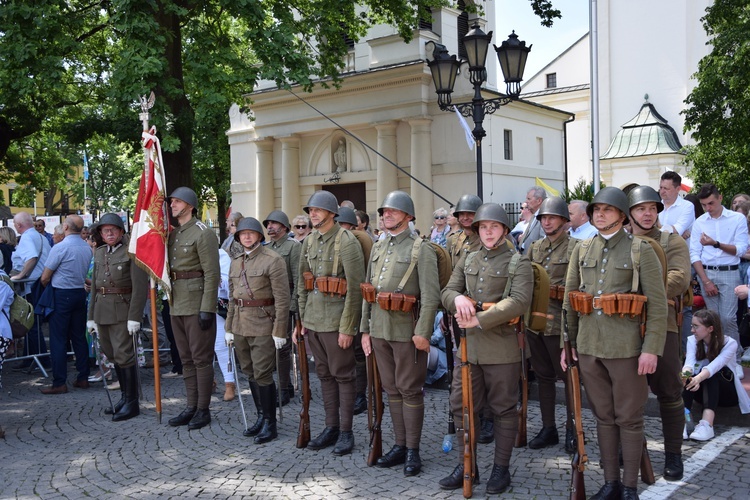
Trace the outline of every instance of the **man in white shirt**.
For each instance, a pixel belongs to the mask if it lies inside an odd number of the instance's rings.
[[[659,213],[659,221],[662,226],[662,231],[669,232],[681,235],[687,240],[690,236],[690,231],[695,219],[695,209],[693,205],[679,196],[681,185],[681,176],[675,172],[671,171],[666,171],[661,177],[659,191],[665,209]]]
[[[580,240],[589,239],[597,234],[597,230],[590,222],[586,210],[587,210],[588,202],[581,200],[572,200],[569,205],[570,224],[571,224],[569,232],[571,237]]]

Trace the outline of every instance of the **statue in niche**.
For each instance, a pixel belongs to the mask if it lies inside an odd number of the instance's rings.
[[[335,172],[341,173],[346,171],[347,167],[347,159],[346,144],[344,139],[339,139],[339,143],[338,147],[334,153],[333,157],[336,168]]]

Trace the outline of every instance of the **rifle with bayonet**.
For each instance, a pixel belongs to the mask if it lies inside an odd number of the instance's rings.
[[[576,435],[576,450],[574,454],[571,466],[572,470],[570,493],[570,500],[586,500],[584,478],[584,474],[587,457],[583,429],[580,384],[580,378],[578,368],[573,357],[571,344],[569,338],[569,333],[567,319],[567,312],[564,308],[562,312],[563,318],[563,333],[564,349],[566,360],[569,390],[572,398],[573,415],[572,419],[574,423]]]
[[[374,349],[366,358],[368,393],[368,406],[367,410],[368,418],[368,427],[370,434],[369,454],[367,460],[368,466],[374,466],[379,458],[382,456],[382,430],[381,426],[384,410],[384,405],[382,393],[382,387],[374,351]]]
[[[515,330],[521,357],[521,400],[517,410],[518,416],[518,429],[515,442],[514,447],[518,448],[527,446],[527,423],[528,401],[528,384],[527,369],[525,347],[525,329],[523,317],[519,315],[517,323],[515,321]]]
[[[305,340],[302,334],[302,326],[299,314],[295,319],[297,334],[296,339],[299,358],[299,366],[301,375],[300,380],[302,399],[302,407],[300,411],[300,420],[296,448],[306,448],[310,439],[310,431],[309,408],[311,396],[310,385],[308,361],[305,344]]]
[[[464,431],[464,463],[463,492],[464,498],[471,498],[472,494],[474,478],[476,477],[475,463],[476,465],[475,452],[476,440],[474,422],[474,411],[471,372],[468,357],[466,330],[461,328],[460,333],[461,340],[460,345],[461,352],[462,402],[462,413],[463,419],[462,424]]]

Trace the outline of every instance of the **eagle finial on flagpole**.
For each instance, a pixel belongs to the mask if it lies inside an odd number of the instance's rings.
[[[143,130],[148,132],[149,124],[148,126],[149,118],[149,111],[153,106],[155,102],[155,95],[152,90],[148,99],[146,99],[146,95],[139,97],[141,109],[141,112],[139,116],[143,124]]]

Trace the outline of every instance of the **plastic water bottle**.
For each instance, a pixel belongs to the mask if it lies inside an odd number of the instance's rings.
[[[452,450],[453,446],[453,435],[449,434],[446,434],[443,440],[442,445],[442,451],[447,454],[448,453]]]
[[[691,416],[691,412],[689,409],[685,408],[685,421],[686,429],[689,436],[693,431],[695,427],[695,425],[692,420]]]

